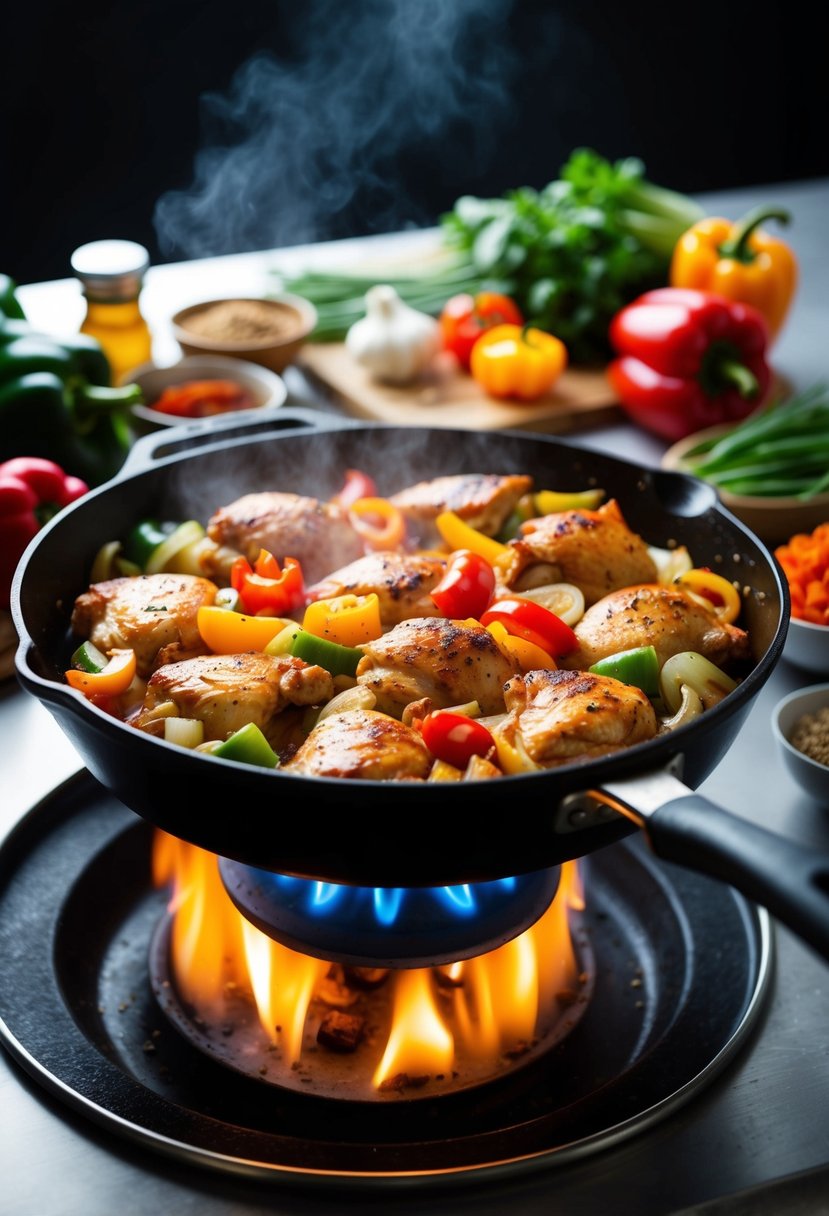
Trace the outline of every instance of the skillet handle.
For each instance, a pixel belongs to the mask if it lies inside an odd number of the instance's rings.
[[[829,858],[778,836],[724,810],[695,792],[665,803],[648,816],[644,828],[654,852],[662,858],[720,879],[737,888],[750,899],[761,905],[829,961]]]

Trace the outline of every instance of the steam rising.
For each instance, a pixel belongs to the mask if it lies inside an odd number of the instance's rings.
[[[405,185],[415,171],[455,184],[484,171],[496,156],[499,135],[514,117],[513,96],[518,86],[518,62],[503,32],[514,0],[362,0],[354,5],[337,0],[314,0],[295,7],[290,32],[296,43],[285,52],[260,51],[237,70],[227,95],[207,94],[202,99],[205,150],[197,154],[191,187],[163,195],[155,206],[154,223],[165,256],[202,257],[327,239],[346,211],[352,232],[390,231],[434,222]],[[447,208],[459,191],[447,186]]]

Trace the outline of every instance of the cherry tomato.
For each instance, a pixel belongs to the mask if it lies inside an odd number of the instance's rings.
[[[473,296],[464,292],[449,299],[443,309],[439,319],[444,348],[452,352],[465,370],[469,370],[472,348],[485,331],[495,326],[506,323],[523,325],[523,317],[518,307],[510,297],[496,292],[480,292]]]
[[[495,741],[490,731],[481,723],[464,715],[445,710],[437,710],[427,715],[422,722],[422,737],[428,749],[436,758],[463,770],[473,755],[489,756],[495,748]]]
[[[455,551],[450,559],[443,577],[430,594],[433,601],[441,612],[448,618],[479,618],[491,601],[495,586],[495,574],[489,562],[478,554],[466,549]]]
[[[304,597],[304,580],[299,562],[290,557],[285,557],[282,569],[272,554],[261,548],[253,568],[245,557],[236,558],[231,568],[231,585],[240,594],[246,613],[254,615],[262,611],[278,614],[291,612],[302,604]]]
[[[555,658],[559,658],[578,647],[578,639],[572,629],[556,615],[534,601],[516,596],[497,600],[480,618],[481,624],[487,626],[493,622],[499,622],[513,635],[530,641]]]

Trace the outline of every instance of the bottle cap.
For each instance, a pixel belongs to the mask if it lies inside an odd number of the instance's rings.
[[[71,268],[82,284],[86,296],[102,302],[114,302],[135,298],[141,289],[143,278],[150,264],[149,254],[146,248],[135,242],[124,240],[101,240],[85,244],[76,249],[71,257]]]

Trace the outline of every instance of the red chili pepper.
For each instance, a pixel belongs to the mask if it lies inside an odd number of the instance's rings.
[[[495,575],[492,567],[488,561],[470,550],[463,549],[455,552],[450,558],[443,577],[430,594],[433,601],[441,612],[448,618],[478,618],[490,604],[495,586]]]
[[[80,479],[67,474],[54,462],[37,457],[21,457],[0,463],[0,608],[9,607],[11,580],[23,551],[45,522],[61,509],[88,492],[88,485]]]
[[[469,370],[472,347],[486,330],[501,324],[523,325],[524,318],[516,303],[508,296],[498,293],[485,291],[472,295],[464,293],[449,298],[442,311],[439,319],[444,348],[452,352],[465,370]]]
[[[421,728],[423,740],[433,756],[463,770],[473,756],[489,756],[495,748],[495,741],[490,731],[481,723],[464,715],[445,710],[430,712],[423,720]]]
[[[493,622],[500,622],[511,634],[531,642],[555,658],[559,658],[578,647],[578,638],[572,629],[555,614],[534,601],[516,596],[497,600],[480,618],[481,624],[486,626]]]
[[[275,615],[293,612],[303,604],[305,595],[303,574],[299,562],[291,557],[285,557],[282,568],[272,554],[262,548],[252,568],[246,557],[236,558],[231,568],[231,585],[241,596],[245,612],[251,615],[263,612]]]
[[[610,324],[609,337],[618,356],[608,366],[608,377],[621,405],[639,426],[673,442],[705,427],[741,420],[765,402],[772,378],[766,356],[769,339],[766,322],[755,308],[711,293],[688,289],[667,287],[648,292],[617,313]]]

